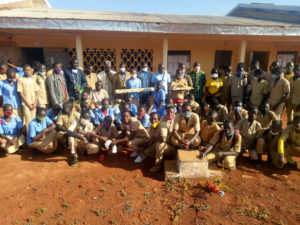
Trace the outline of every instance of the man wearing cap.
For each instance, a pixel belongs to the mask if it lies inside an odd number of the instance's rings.
[[[102,81],[103,83],[103,89],[106,90],[110,98],[111,96],[112,98],[112,84],[113,76],[116,72],[112,70],[112,66],[110,61],[107,60],[105,63],[105,67],[104,71],[101,71],[98,75],[98,79]]]

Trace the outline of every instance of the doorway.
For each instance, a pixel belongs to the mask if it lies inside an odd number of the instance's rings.
[[[189,72],[190,70],[190,51],[186,50],[169,50],[168,53],[168,60],[167,64],[168,70],[167,70],[171,77],[174,77],[176,73],[176,71],[179,67],[179,64],[182,63],[186,66],[186,72]]]
[[[252,51],[250,54],[249,68],[248,66],[249,70],[250,69],[253,61],[258,60],[260,64],[260,68],[265,71],[269,70],[268,69],[268,65],[269,57],[270,52],[256,51]]]
[[[32,62],[37,61],[43,63],[44,63],[44,55],[43,48],[20,48],[21,52],[21,60],[20,60],[22,65],[27,64],[33,65],[32,64]]]

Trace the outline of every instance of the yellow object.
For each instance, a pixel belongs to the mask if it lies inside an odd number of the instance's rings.
[[[158,122],[152,123],[152,127],[155,128],[156,128],[160,125],[160,121],[156,121]]]
[[[278,154],[280,154],[284,153],[284,145],[285,139],[281,137],[278,142]]]
[[[216,80],[210,79],[208,79],[205,85],[207,87],[210,94],[214,94],[218,92],[221,87],[223,86],[223,82],[221,78],[217,78]],[[222,94],[220,93],[215,96],[219,96]]]

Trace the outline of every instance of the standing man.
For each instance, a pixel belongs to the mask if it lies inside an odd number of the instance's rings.
[[[96,82],[98,81],[98,77],[97,76],[94,72],[94,68],[93,65],[89,64],[90,65],[87,65],[85,73],[86,77],[87,84],[85,88],[85,89],[89,94],[91,96],[92,91],[96,89]]]
[[[192,80],[194,89],[190,92],[193,93],[195,97],[195,101],[199,103],[200,104],[202,100],[204,87],[206,82],[206,77],[204,72],[200,70],[200,64],[199,62],[195,62],[194,65],[194,70],[187,74],[191,75],[190,76]]]
[[[125,89],[126,87],[126,83],[130,78],[130,72],[127,71],[124,63],[121,63],[120,66],[120,71],[116,73],[112,76],[112,94],[115,95],[116,95],[115,90],[121,89]],[[120,94],[122,95],[117,95],[117,98],[124,99],[126,96],[126,94]]]
[[[159,64],[158,67],[158,72],[153,75],[151,80],[152,86],[151,84],[152,88],[155,84],[155,91],[157,87],[157,85],[156,87],[158,81],[161,81],[163,85],[163,89],[168,95],[168,88],[171,82],[171,79],[169,74],[165,71],[165,67],[164,64]]]
[[[138,72],[138,77],[142,82],[142,88],[148,88],[152,86],[150,84],[153,74],[151,71],[148,71],[148,67],[147,63],[143,62],[141,71]],[[147,100],[151,93],[149,92],[142,92],[140,98],[140,104],[142,105],[147,103]]]
[[[72,58],[71,62],[70,63],[71,67],[67,69],[64,70],[64,72],[66,80],[67,88],[69,97],[72,97],[76,99],[74,100],[79,100],[81,94],[87,84],[86,77],[84,73],[81,69],[78,68],[79,62],[77,58]]]
[[[66,80],[63,72],[61,67],[61,63],[56,62],[55,64],[54,62],[54,67],[52,75],[49,75],[46,81],[46,83],[48,91],[48,95],[51,106],[58,105],[62,107],[64,102],[67,102],[69,98],[66,84]]]
[[[140,79],[138,78],[137,77],[137,73],[136,69],[131,69],[130,74],[131,78],[130,79],[126,81],[126,89],[133,89],[142,88],[142,83]],[[127,94],[132,98],[132,103],[138,107],[139,106],[140,94],[139,92],[134,92],[136,93],[131,93]]]
[[[103,89],[106,90],[110,98],[114,93],[112,91],[112,82],[113,76],[116,72],[112,70],[111,62],[107,60],[105,63],[105,67],[104,71],[100,72],[98,75],[98,79],[102,81],[103,83]]]

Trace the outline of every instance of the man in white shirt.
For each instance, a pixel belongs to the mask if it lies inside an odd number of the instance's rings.
[[[153,75],[151,81],[152,86],[156,85],[155,86],[155,90],[158,81],[162,81],[163,87],[162,89],[167,93],[168,93],[168,88],[171,82],[171,79],[169,74],[165,71],[165,67],[164,64],[159,64],[158,67],[158,72],[154,74]]]
[[[104,71],[101,71],[98,75],[98,79],[102,81],[103,85],[103,89],[106,90],[110,98],[111,96],[112,98],[112,80],[113,76],[116,72],[112,70],[111,62],[107,60],[105,63],[105,67]]]

